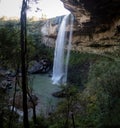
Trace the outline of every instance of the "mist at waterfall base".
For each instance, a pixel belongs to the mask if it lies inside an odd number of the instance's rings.
[[[53,83],[53,84],[60,85],[65,85],[67,82],[67,76],[68,66],[70,53],[71,47],[72,36],[73,20],[74,19],[72,14],[71,14],[64,16],[64,17],[60,26],[58,34],[56,41],[56,43],[54,55],[53,71],[52,79]],[[65,47],[67,39],[67,35],[66,28],[69,22],[70,20],[70,30],[69,35],[68,44],[66,48],[67,49],[67,53],[65,55]]]

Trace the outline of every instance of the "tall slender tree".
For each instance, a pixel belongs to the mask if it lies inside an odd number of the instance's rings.
[[[20,22],[21,20],[21,65],[22,79],[22,83],[23,99],[23,113],[24,111],[23,120],[24,128],[29,128],[28,113],[27,98],[27,35],[26,22],[27,18],[26,20],[27,15],[26,17],[27,5],[27,0],[23,0],[22,5],[21,13],[21,17]]]

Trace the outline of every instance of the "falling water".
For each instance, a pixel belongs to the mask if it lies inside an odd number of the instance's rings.
[[[63,19],[59,30],[56,42],[54,59],[53,70],[53,74],[52,78],[53,84],[55,84],[64,83],[63,79],[64,75],[64,67],[63,69],[64,61],[64,47],[65,43],[66,31],[65,33],[66,26],[68,19],[69,15],[66,15]]]
[[[74,19],[73,15],[69,15],[71,16],[70,21],[70,28],[69,41],[68,39],[69,43],[68,41],[67,52],[66,59],[65,72],[65,77],[64,78],[66,83],[67,81],[68,65],[69,61],[71,47],[72,38],[73,28],[73,23]]]
[[[67,58],[65,66],[64,65],[64,60],[65,56],[64,54],[66,34],[66,26],[68,22],[69,16],[70,15],[68,15],[64,17],[61,24],[58,34],[56,42],[55,50],[54,61],[53,70],[53,74],[52,78],[53,84],[65,84],[67,79],[67,67],[69,59],[71,45],[72,33],[72,29],[70,28],[71,29],[70,32],[68,47]],[[71,25],[73,22],[73,20],[71,20]]]

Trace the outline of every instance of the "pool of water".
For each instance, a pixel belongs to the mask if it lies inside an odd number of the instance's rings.
[[[32,89],[34,94],[38,97],[38,105],[36,107],[36,113],[39,114],[37,113],[42,113],[46,115],[50,113],[55,110],[56,105],[60,100],[60,98],[55,98],[57,97],[52,96],[52,92],[53,93],[60,90],[60,87],[56,85],[53,85],[52,82],[51,77],[48,76],[48,74],[34,74],[36,75],[31,75],[30,78],[30,85]]]

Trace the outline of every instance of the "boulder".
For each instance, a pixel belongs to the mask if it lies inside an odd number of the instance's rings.
[[[51,69],[51,65],[49,60],[45,58],[42,59],[38,61],[35,60],[35,61],[30,62],[30,66],[31,65],[28,70],[28,72],[32,74],[41,73],[46,73]]]

